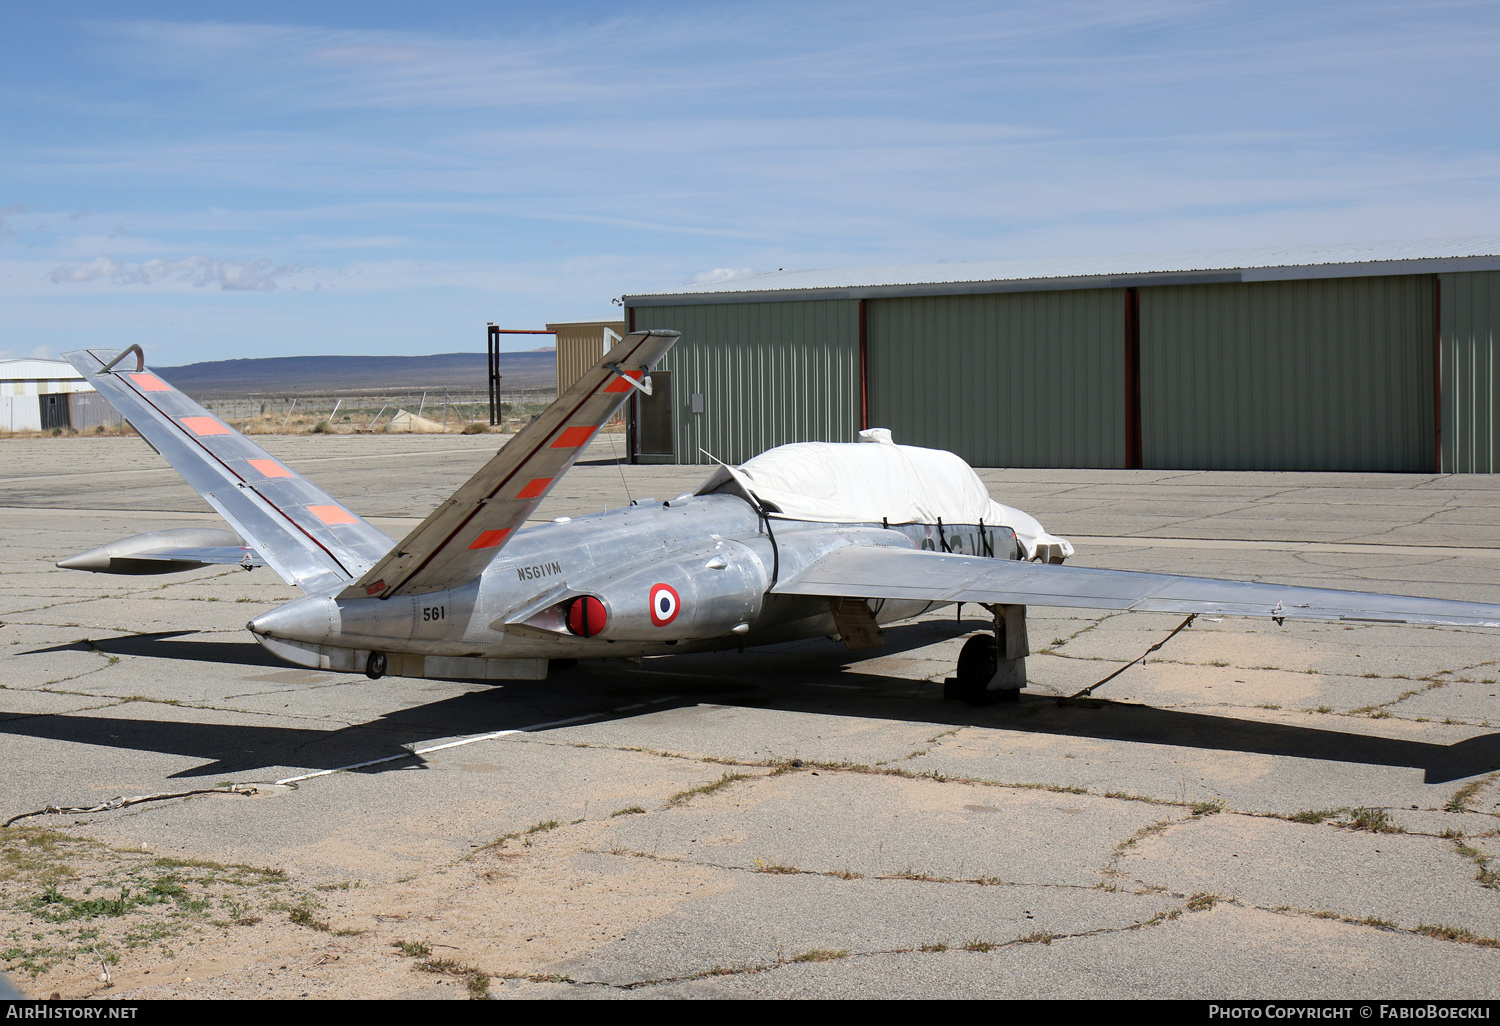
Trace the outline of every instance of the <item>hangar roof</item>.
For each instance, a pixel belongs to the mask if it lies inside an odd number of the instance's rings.
[[[40,359],[0,359],[0,380],[9,381],[76,380],[83,380],[84,376],[70,364],[64,361]]]
[[[634,307],[808,299],[839,299],[1285,280],[1500,270],[1500,234],[1348,244],[1176,253],[913,264],[852,268],[778,271],[625,296],[623,304]]]

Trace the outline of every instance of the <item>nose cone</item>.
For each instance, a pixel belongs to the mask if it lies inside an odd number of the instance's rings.
[[[108,572],[110,568],[110,555],[105,545],[60,561],[55,564],[58,568],[96,572]]]
[[[322,596],[308,596],[290,602],[257,617],[247,624],[247,629],[259,636],[321,644],[339,633],[339,614],[333,598]]]

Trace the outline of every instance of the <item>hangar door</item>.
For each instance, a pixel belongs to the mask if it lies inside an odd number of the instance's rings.
[[[951,450],[975,466],[1117,468],[1125,466],[1125,326],[1123,289],[1065,291],[875,299],[866,301],[868,424],[892,429],[896,442]]]
[[[1424,472],[1434,470],[1433,279],[1429,276],[1403,276],[1140,288],[1141,431],[1143,467],[1156,469],[1303,470]]]

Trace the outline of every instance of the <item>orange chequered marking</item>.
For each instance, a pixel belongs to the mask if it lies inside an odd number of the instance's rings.
[[[547,479],[533,479],[518,493],[516,497],[522,499],[534,498],[542,495],[551,483],[553,479],[549,478]]]
[[[180,422],[197,436],[222,435],[232,433],[230,428],[212,417],[191,417],[181,418]]]
[[[611,393],[616,393],[629,391],[631,387],[627,382],[620,377],[614,377],[609,385],[603,389],[604,392]],[[639,370],[622,372],[625,376],[639,381],[642,377],[644,372]]]
[[[551,445],[555,448],[575,448],[586,445],[596,430],[596,426],[586,425],[566,428]]]
[[[327,505],[308,506],[308,511],[323,523],[329,525],[356,523],[358,518],[339,506]]]
[[[136,385],[143,391],[171,391],[173,387],[168,384],[153,374],[147,373],[133,373],[129,375]]]
[[[500,530],[491,530],[482,532],[474,542],[468,548],[472,550],[491,548],[499,546],[512,529],[502,529]]]
[[[273,460],[265,459],[249,459],[249,463],[266,478],[281,478],[294,476],[291,471]]]

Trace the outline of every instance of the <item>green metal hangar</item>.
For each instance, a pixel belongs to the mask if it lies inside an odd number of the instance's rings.
[[[777,272],[623,298],[628,328],[673,328],[684,335],[654,375],[654,397],[640,397],[632,418],[630,448],[637,463],[672,463],[741,462],[770,447],[803,440],[851,441],[862,427],[889,427],[897,442],[953,450],[975,466],[1494,473],[1500,466],[1495,339],[1500,330],[1500,235],[1305,249]]]

